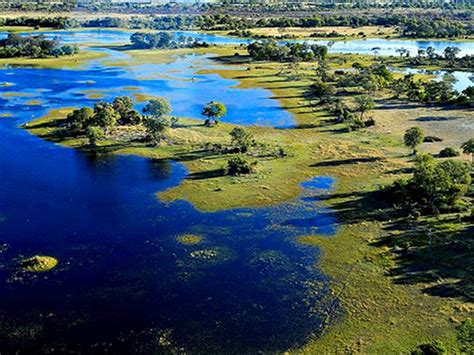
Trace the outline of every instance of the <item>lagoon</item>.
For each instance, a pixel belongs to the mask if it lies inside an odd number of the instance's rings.
[[[0,283],[1,313],[0,348],[7,351],[40,349],[79,352],[146,352],[152,349],[164,352],[237,353],[261,351],[277,352],[301,345],[320,332],[327,312],[341,312],[329,290],[329,280],[317,267],[318,249],[301,245],[296,239],[303,235],[318,235],[324,239],[335,234],[338,223],[332,212],[319,204],[319,197],[329,193],[335,181],[328,177],[316,178],[302,186],[301,197],[279,205],[253,209],[238,209],[209,213],[199,211],[185,201],[161,202],[155,193],[177,186],[188,174],[183,165],[165,160],[153,160],[130,156],[92,156],[39,139],[19,127],[24,123],[44,115],[51,109],[89,105],[121,95],[165,96],[170,98],[175,115],[199,118],[202,104],[212,99],[226,102],[229,107],[228,122],[286,127],[293,125],[293,119],[266,90],[233,88],[237,82],[197,72],[215,65],[207,56],[192,55],[178,58],[173,63],[110,67],[103,60],[91,61],[87,67],[76,70],[66,69],[4,68],[0,69],[0,81],[12,84],[0,88],[0,139]],[[58,267],[47,273],[21,272],[17,261],[36,254],[51,255],[59,260]],[[179,241],[181,235],[196,235],[203,239],[201,243],[187,245]],[[112,60],[127,59],[126,55],[110,50]]]

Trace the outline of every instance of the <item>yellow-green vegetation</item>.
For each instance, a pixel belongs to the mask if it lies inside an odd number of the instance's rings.
[[[38,106],[42,104],[42,101],[40,100],[30,100],[28,101],[24,104],[31,106]]]
[[[48,58],[0,58],[0,66],[8,65],[21,66],[25,66],[43,68],[78,68],[86,63],[91,60],[95,60],[103,58],[107,56],[107,54],[102,52],[83,50],[77,54],[69,56],[56,57]]]
[[[290,36],[302,39],[309,39],[313,33],[326,35],[335,32],[342,37],[323,37],[323,39],[342,40],[349,38],[359,38],[396,37],[397,35],[394,27],[372,26],[364,26],[356,28],[348,26],[326,26],[324,27],[311,27],[307,28],[297,27],[284,27],[286,28],[273,27],[253,28],[248,31],[256,35],[271,36]]]
[[[36,95],[31,93],[17,92],[5,92],[7,93],[2,93],[1,96],[6,97],[33,97]]]
[[[137,102],[143,102],[148,101],[152,99],[156,98],[156,96],[140,93],[135,93],[131,96],[133,96]]]
[[[185,234],[177,237],[177,241],[182,244],[188,245],[192,245],[199,244],[201,243],[203,239],[201,236],[190,234]]]
[[[4,83],[0,83],[0,87],[10,87],[15,85],[14,83],[8,82],[2,82]]]
[[[21,260],[19,264],[22,270],[30,272],[45,272],[51,270],[58,265],[58,260],[51,256],[37,255],[33,256],[33,257]]]
[[[34,27],[24,26],[0,26],[0,32],[26,32],[45,31],[50,31],[54,29],[47,27],[41,28],[41,30],[35,29]]]
[[[14,116],[10,113],[0,113],[0,118],[7,118],[12,117]]]
[[[438,251],[436,260],[419,257],[412,261],[415,270],[418,262],[429,269],[419,278],[410,273],[407,259],[397,249],[431,253],[423,249],[416,249],[416,242],[426,237],[425,228],[433,226],[444,233],[449,223],[449,231],[472,232],[472,225],[452,215],[442,222],[421,218],[404,227],[387,217],[376,194],[380,187],[403,175],[411,163],[402,139],[405,126],[422,125],[428,135],[436,131],[435,120],[420,119],[425,117],[444,117],[443,124],[449,125],[449,143],[458,146],[464,141],[463,130],[457,123],[468,119],[471,113],[461,110],[440,110],[436,108],[401,104],[382,91],[371,114],[377,121],[377,126],[349,133],[343,124],[336,124],[329,113],[307,99],[306,90],[315,78],[313,63],[302,64],[297,67],[284,63],[253,63],[241,55],[244,51],[230,47],[213,47],[207,51],[219,56],[219,60],[228,65],[205,72],[216,73],[226,78],[238,80],[240,88],[269,88],[284,108],[293,114],[298,127],[286,129],[253,126],[246,128],[256,141],[268,147],[282,147],[289,153],[282,157],[256,157],[258,173],[239,177],[228,176],[222,172],[230,155],[205,149],[206,145],[229,145],[229,134],[235,125],[223,123],[209,128],[197,120],[181,118],[176,127],[168,130],[167,141],[157,148],[127,138],[144,132],[140,127],[115,127],[110,129],[105,140],[99,142],[98,151],[112,151],[119,154],[135,154],[156,159],[171,159],[185,163],[190,175],[178,186],[160,194],[163,200],[186,199],[200,209],[208,211],[238,207],[253,207],[279,203],[299,196],[301,182],[319,175],[329,175],[336,179],[335,192],[321,202],[337,213],[343,225],[334,237],[300,236],[301,243],[320,247],[323,253],[318,265],[333,280],[332,293],[339,298],[345,313],[338,319],[333,319],[321,337],[294,351],[301,353],[408,353],[423,342],[442,341],[453,354],[459,350],[456,341],[456,326],[472,314],[473,304],[456,295],[467,290],[461,285],[456,285],[457,294],[429,292],[456,283],[456,279],[465,277],[461,260],[452,265],[453,274],[445,274],[440,270],[432,271],[436,262],[446,264],[447,251]],[[29,132],[67,146],[87,148],[87,141],[84,136],[70,137],[56,125],[71,109],[53,110],[46,117],[28,124]],[[162,51],[158,59],[153,55],[156,51],[135,52],[129,64],[173,60],[174,55],[205,51],[195,50]],[[349,68],[358,57],[345,63]]]

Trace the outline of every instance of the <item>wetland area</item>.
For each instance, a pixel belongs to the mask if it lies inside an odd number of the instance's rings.
[[[131,36],[127,30],[83,30],[42,32],[48,37],[59,37],[62,43],[77,44],[82,52],[63,62],[51,59],[0,60],[0,283],[0,350],[88,353],[278,353],[287,351],[321,353],[334,349],[366,353],[402,353],[424,341],[439,339],[454,347],[456,321],[472,311],[471,296],[446,298],[422,291],[438,281],[394,282],[387,276],[396,266],[396,258],[379,239],[385,226],[375,218],[362,219],[366,201],[359,197],[390,180],[409,165],[393,116],[417,120],[427,129],[448,133],[446,141],[456,143],[473,135],[472,111],[416,107],[382,99],[373,113],[379,123],[372,131],[341,133],[338,126],[329,128],[328,112],[309,106],[300,92],[307,79],[282,78],[277,75],[281,64],[228,62],[228,58],[242,57],[248,39],[188,31],[175,34],[208,42],[210,48],[138,51],[121,49]],[[63,119],[72,110],[121,96],[130,96],[140,111],[151,98],[166,97],[172,106],[172,115],[181,118],[173,137],[186,142],[187,148],[132,146],[110,143],[106,153],[96,154],[80,148],[85,144],[75,137],[54,137],[50,121]],[[263,158],[256,176],[231,177],[220,174],[225,161],[196,149],[201,139],[223,143],[234,126],[243,126],[266,145],[287,144],[289,155],[281,159]],[[448,45],[458,47],[461,55],[474,55],[474,42],[369,39],[337,41],[329,49],[330,55],[352,54],[369,61],[376,46],[380,56],[396,55],[400,46],[414,52],[432,45],[440,54]],[[202,128],[202,106],[211,101],[225,102],[228,111],[220,127]],[[53,256],[59,263],[46,272],[31,272],[18,267],[20,260],[37,255]],[[454,88],[460,92],[472,84],[472,72],[454,70]],[[396,68],[394,72],[414,70],[419,77],[441,78],[443,71],[424,73],[418,69]],[[465,127],[458,140],[453,127],[462,123]],[[442,279],[464,279],[465,275],[442,275]],[[429,126],[438,120],[444,127]],[[391,106],[394,116],[384,114]]]

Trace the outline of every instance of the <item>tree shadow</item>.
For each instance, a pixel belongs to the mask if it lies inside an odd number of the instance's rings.
[[[421,122],[439,122],[456,120],[460,117],[444,117],[426,116],[415,118],[414,121]]]
[[[202,180],[216,178],[221,177],[225,175],[225,170],[223,169],[213,169],[215,170],[211,170],[194,173],[189,174],[186,178],[186,179],[195,180]]]
[[[313,167],[326,167],[330,166],[332,167],[336,166],[347,165],[363,163],[371,163],[378,162],[386,160],[385,159],[381,157],[363,157],[359,158],[355,158],[345,159],[326,161],[319,162],[311,165]]]
[[[344,220],[347,225],[369,222],[380,222],[384,232],[383,236],[370,245],[374,247],[388,247],[395,256],[395,264],[386,271],[395,284],[410,285],[419,284],[427,294],[439,297],[455,297],[461,300],[470,302],[474,301],[474,221],[472,217],[461,217],[457,214],[445,214],[436,219],[422,217],[418,219],[408,216],[406,211],[396,209],[387,202],[382,190],[332,194],[310,197],[316,200],[330,202],[331,211],[326,212],[329,216]]]
[[[404,220],[404,223],[395,223],[386,229],[390,233],[373,245],[380,246],[387,246],[396,252],[396,266],[390,270],[390,274],[394,279],[394,283],[401,284],[427,284],[423,291],[428,294],[440,297],[455,297],[470,302],[474,300],[474,224],[460,221],[456,214],[445,220],[428,223]],[[452,229],[446,228],[450,225]]]

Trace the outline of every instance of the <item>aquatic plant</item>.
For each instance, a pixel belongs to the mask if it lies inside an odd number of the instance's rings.
[[[182,244],[191,245],[193,245],[201,243],[203,239],[201,236],[190,234],[184,234],[177,237],[177,241]]]
[[[51,270],[58,265],[58,260],[50,256],[36,255],[30,258],[24,259],[19,262],[19,266],[25,271],[34,272],[45,272]]]

